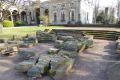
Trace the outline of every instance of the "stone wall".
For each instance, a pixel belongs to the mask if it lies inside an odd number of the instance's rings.
[[[53,1],[48,1],[41,3],[41,7],[40,10],[41,8],[40,13],[42,17],[44,14],[45,9],[48,9],[49,10],[49,14],[50,24],[56,25],[57,24],[69,24],[67,23],[75,24],[81,21],[83,22],[81,23],[92,23],[93,15],[93,8],[91,4],[92,3],[85,2],[87,1],[75,0],[58,0],[60,1],[56,0],[51,0]]]

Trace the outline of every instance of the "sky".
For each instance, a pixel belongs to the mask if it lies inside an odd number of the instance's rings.
[[[100,4],[101,7],[114,6],[117,4],[117,0],[99,0]]]
[[[117,4],[117,0],[98,0],[100,4],[101,7],[105,7],[110,6],[114,4],[114,5]],[[48,1],[46,0],[41,0],[41,2]],[[95,1],[97,0],[93,0]]]
[[[41,0],[41,2],[47,1],[49,0]]]

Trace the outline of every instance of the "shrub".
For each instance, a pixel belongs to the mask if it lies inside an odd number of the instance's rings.
[[[5,27],[14,27],[14,26],[13,22],[8,20],[5,20],[2,22],[4,28]]]
[[[120,25],[120,21],[118,21],[117,24]]]
[[[15,24],[15,26],[25,26],[27,24],[25,22],[21,21],[16,21]]]
[[[49,17],[47,16],[38,17],[41,18],[39,19],[43,21],[43,25],[46,26],[48,26],[49,22]]]

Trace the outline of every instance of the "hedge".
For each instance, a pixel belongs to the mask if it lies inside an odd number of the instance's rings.
[[[21,21],[16,21],[15,24],[15,26],[25,26],[27,24],[25,22]]]
[[[5,27],[14,27],[14,26],[13,22],[8,20],[5,20],[2,22],[4,28]]]

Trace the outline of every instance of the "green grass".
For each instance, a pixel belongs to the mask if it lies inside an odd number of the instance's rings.
[[[54,26],[46,27],[39,27],[33,26],[35,27],[20,27],[8,28],[4,28],[2,32],[0,32],[0,38],[3,38],[8,39],[12,37],[14,35],[19,38],[24,36],[28,34],[33,35],[37,34],[36,33],[36,31],[40,30],[45,31],[43,30],[48,29],[53,30],[51,29],[55,28],[53,29],[62,28],[62,26],[60,27],[55,26],[53,27]]]

